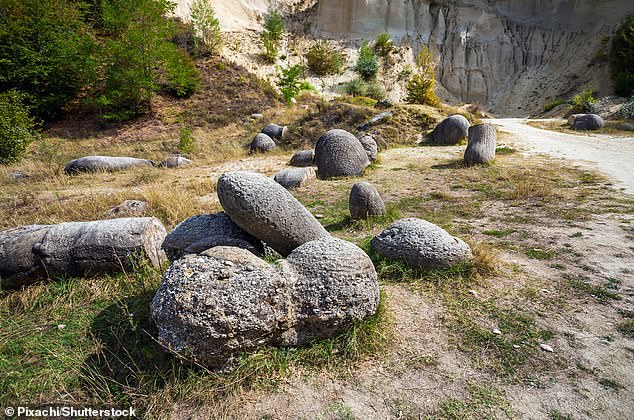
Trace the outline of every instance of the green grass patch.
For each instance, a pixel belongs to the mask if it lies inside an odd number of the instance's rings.
[[[528,248],[524,250],[525,254],[530,258],[540,260],[549,260],[553,258],[554,256],[554,251],[549,249],[532,248]]]
[[[580,295],[589,295],[602,303],[606,303],[612,300],[620,300],[621,296],[617,293],[612,291],[605,286],[594,285],[590,283],[584,277],[565,274],[562,276],[567,280],[569,285],[573,290],[575,292]],[[609,283],[605,284],[609,286]]]
[[[445,399],[440,402],[438,411],[432,415],[424,418],[456,419],[495,418],[502,414],[506,417],[511,417],[512,413],[511,406],[505,396],[504,392],[491,386],[471,381],[467,383],[467,391],[468,395],[466,399],[452,398]]]
[[[620,333],[629,338],[630,338],[634,339],[634,319],[630,319],[620,324],[617,328]]]
[[[516,230],[514,229],[508,229],[504,230],[487,230],[482,232],[483,234],[496,237],[499,238],[508,236],[516,232]]]

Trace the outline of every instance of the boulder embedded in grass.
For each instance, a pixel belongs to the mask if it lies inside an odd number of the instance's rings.
[[[432,135],[433,144],[438,145],[456,145],[462,140],[467,138],[470,125],[469,121],[463,115],[455,115],[447,118],[440,122],[433,130]]]
[[[376,188],[370,182],[360,182],[353,185],[349,198],[349,208],[352,219],[355,220],[366,219],[373,216],[382,216],[385,212],[385,205]]]
[[[306,150],[297,152],[293,155],[290,161],[290,166],[301,167],[309,167],[314,165],[315,153],[316,152],[312,149]]]
[[[154,164],[151,160],[126,157],[96,156],[87,156],[73,160],[67,163],[64,169],[66,174],[70,175],[87,172],[105,172],[125,170],[136,167],[143,166],[153,166]]]
[[[250,153],[265,153],[274,150],[276,147],[274,140],[269,136],[263,133],[258,133],[254,138],[251,143],[250,148]]]
[[[302,187],[316,179],[316,173],[315,169],[311,167],[305,168],[294,168],[281,171],[274,176],[274,180],[285,188],[288,189],[294,189]]]
[[[320,178],[326,178],[350,176],[359,176],[370,163],[367,154],[360,141],[352,134],[344,130],[339,129],[335,129],[327,132],[318,139],[315,150],[315,162],[318,169],[318,174]]]

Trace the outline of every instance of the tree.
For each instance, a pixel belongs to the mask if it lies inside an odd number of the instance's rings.
[[[24,101],[36,115],[46,119],[58,117],[69,103],[77,96],[81,89],[95,77],[96,63],[92,55],[96,44],[92,28],[84,21],[88,11],[86,3],[81,1],[61,0],[0,0],[0,91],[17,90],[24,93]]]
[[[634,17],[630,17],[619,29],[616,33],[612,41],[612,46],[610,54],[610,61],[614,85],[616,94],[627,97],[634,95]]]
[[[209,0],[194,0],[191,6],[191,17],[193,26],[195,47],[198,54],[216,54],[222,45],[222,37],[220,27],[220,23],[216,16],[212,6]]]
[[[29,109],[22,103],[23,95],[15,91],[10,91],[0,94],[0,164],[9,164],[19,161],[25,153],[29,144],[38,138],[33,118],[29,114]]]
[[[432,54],[428,47],[423,47],[416,60],[417,72],[413,74],[406,85],[407,95],[407,101],[411,103],[426,105],[435,105],[439,103],[439,100],[435,93],[435,63]]]
[[[304,80],[300,80],[304,73],[304,67],[298,64],[287,68],[281,68],[278,76],[279,78],[277,84],[281,91],[287,103],[291,103],[293,98],[295,98],[301,91],[308,90],[316,90],[309,83]]]
[[[355,71],[366,81],[376,78],[379,68],[379,61],[377,56],[370,47],[368,42],[366,40],[362,45],[359,51],[359,56],[355,67]]]
[[[266,18],[264,25],[264,30],[260,36],[263,43],[263,49],[261,54],[265,61],[273,64],[277,59],[279,49],[279,45],[283,37],[284,29],[284,23],[281,15],[278,12],[274,11]]]

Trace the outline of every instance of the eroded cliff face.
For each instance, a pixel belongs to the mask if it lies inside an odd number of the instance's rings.
[[[451,1],[409,0],[319,0],[313,32],[317,36],[371,39],[382,31],[388,31],[394,36],[413,45],[415,50],[423,45],[429,45],[439,58],[438,79],[448,91],[464,102],[479,102],[502,114],[519,114],[540,109],[544,103],[556,96],[567,96],[589,85],[607,95],[610,89],[606,66],[598,64],[596,59],[606,37],[611,35],[628,14],[634,13],[634,0],[473,0]]]

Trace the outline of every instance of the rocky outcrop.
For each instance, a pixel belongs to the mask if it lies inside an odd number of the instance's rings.
[[[237,171],[222,175],[218,180],[217,189],[220,202],[230,219],[244,230],[263,241],[283,256],[287,256],[296,248],[307,242],[331,236],[304,206],[285,189],[273,180],[257,173]]]
[[[37,225],[21,227],[0,232],[0,280],[3,287],[17,287],[29,284],[41,279],[54,278],[61,275],[78,276],[87,276],[107,272],[114,272],[132,268],[136,258],[144,258],[157,268],[166,258],[160,248],[166,234],[163,224],[156,218],[121,218],[116,219],[90,222],[73,222],[56,225]]]
[[[193,358],[204,365],[214,368],[229,366],[237,354],[268,345],[296,346],[331,337],[344,331],[354,323],[374,313],[379,304],[379,291],[377,275],[371,260],[362,250],[350,243],[334,238],[327,238],[307,243],[294,250],[286,259],[271,265],[242,249],[229,247],[217,247],[198,255],[190,255],[173,263],[165,275],[151,305],[152,315],[158,327],[160,340],[174,351]]]

